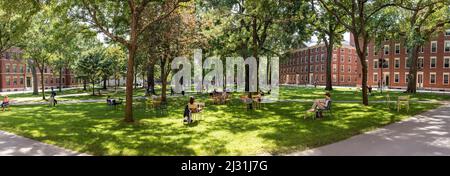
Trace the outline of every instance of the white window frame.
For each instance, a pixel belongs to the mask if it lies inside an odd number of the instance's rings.
[[[400,76],[399,72],[394,72],[394,83],[399,83],[400,81]],[[396,79],[396,76],[398,76],[398,79]]]
[[[384,45],[383,50],[384,55],[389,55],[390,53],[390,46],[388,45]],[[386,51],[386,47],[387,49],[387,54]]]
[[[395,45],[395,54],[398,55],[402,52],[401,51],[400,45],[401,44],[397,43]],[[398,48],[398,53],[397,50],[397,46]]]
[[[446,53],[450,53],[450,40],[445,40],[444,43],[444,52]],[[449,45],[447,49],[447,43]]]
[[[430,57],[430,68],[435,68],[437,67],[437,58],[435,56],[431,56],[433,57]],[[434,59],[434,67],[432,65],[433,62],[432,62]]]
[[[437,53],[438,49],[437,41],[431,41],[430,48],[430,52],[432,53]],[[433,44],[435,44],[436,48],[437,49],[433,52]]]
[[[405,57],[405,69],[409,69],[411,67],[408,67],[408,63],[409,59],[408,57]]]
[[[374,83],[378,83],[378,73],[373,73],[373,78],[372,78]]]
[[[378,59],[374,59],[373,63],[374,63],[373,67],[374,69],[378,69],[379,67],[379,60]]]
[[[443,62],[443,68],[446,69],[450,68],[450,57],[444,57]],[[448,60],[449,62],[449,66],[447,67],[445,67],[445,61]]]
[[[429,79],[430,77],[429,82],[431,84],[436,84],[437,82],[437,76],[435,72],[430,72],[430,76]],[[435,78],[434,83],[432,83],[432,76],[433,74]]]
[[[394,61],[394,69],[398,69],[401,68],[401,63],[400,58],[395,58]],[[398,67],[396,66],[397,62],[398,60]]]
[[[443,73],[443,78],[442,82],[443,80],[443,85],[449,85],[450,79],[450,73]],[[445,77],[446,75],[448,79],[446,80],[449,82],[445,83]]]

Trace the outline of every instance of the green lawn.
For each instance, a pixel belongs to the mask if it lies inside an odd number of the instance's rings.
[[[373,103],[366,108],[357,103],[333,103],[334,117],[321,120],[303,119],[303,112],[311,107],[311,103],[281,102],[265,105],[263,109],[245,112],[237,100],[231,105],[209,105],[206,96],[196,96],[200,101],[207,102],[207,106],[203,114],[203,120],[192,125],[183,125],[182,120],[183,105],[187,102],[187,97],[169,98],[169,115],[160,115],[153,110],[146,111],[142,104],[136,102],[134,115],[138,122],[131,124],[122,123],[123,115],[122,110],[111,110],[103,103],[84,103],[68,105],[59,105],[55,108],[50,108],[42,105],[36,106],[18,106],[12,107],[12,111],[0,112],[0,129],[48,143],[53,144],[73,150],[95,155],[253,155],[269,153],[274,154],[286,153],[320,146],[338,141],[372,129],[404,119],[412,115],[435,108],[439,105],[435,102],[427,103],[412,103],[410,113],[389,110],[384,103]],[[294,89],[283,87],[281,98],[312,99],[322,97],[323,90],[298,88]],[[350,91],[336,90],[333,94],[333,98],[339,100],[353,99],[358,100]]]

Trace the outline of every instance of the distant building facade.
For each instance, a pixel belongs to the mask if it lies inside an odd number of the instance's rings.
[[[370,42],[367,49],[366,61],[368,66],[368,85],[372,87],[379,87],[381,86],[391,88],[406,89],[409,80],[408,77],[410,65],[407,50],[404,43],[391,40],[385,40],[377,49],[372,41]],[[416,82],[418,89],[429,90],[450,91],[449,76],[450,78],[450,29],[440,32],[430,41],[420,48],[419,54],[417,79]],[[280,82],[283,84],[308,84],[313,85],[316,80],[319,85],[326,85],[326,49],[322,44],[317,46],[307,47],[293,51],[290,58],[280,64]],[[332,70],[332,81],[333,85],[342,86],[361,86],[361,67],[359,58],[356,53],[353,36],[351,35],[350,44],[334,49],[333,53]],[[384,61],[384,66],[379,63]]]
[[[39,89],[41,89],[41,77],[39,69],[37,69],[37,75],[38,85],[33,85],[33,78],[32,74],[31,69],[27,63],[27,60],[23,58],[22,51],[18,48],[13,48],[5,52],[4,52],[0,59],[0,91],[3,92],[17,91],[32,90],[34,86],[38,86]],[[45,89],[48,89],[52,87],[57,88],[60,86],[60,80],[63,88],[67,88],[72,87],[78,85],[78,81],[75,79],[75,75],[71,73],[69,69],[64,69],[63,68],[61,81],[59,77],[59,71],[54,70],[48,67],[44,69],[44,77]]]
[[[327,71],[326,67],[327,51],[326,47],[322,44],[314,46],[306,47],[293,51],[290,58],[280,63],[280,83],[285,84],[293,84],[304,85],[308,84],[313,85],[315,84],[320,85],[325,85],[327,77],[326,76]],[[331,68],[333,85],[344,86],[356,86],[360,77],[359,60],[355,51],[355,48],[347,44],[343,44],[340,47],[336,47],[333,51]]]

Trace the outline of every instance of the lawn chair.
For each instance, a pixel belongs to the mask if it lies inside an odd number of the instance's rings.
[[[397,100],[397,111],[399,112],[402,107],[405,107],[406,108],[407,112],[409,112],[410,96],[399,96]]]
[[[333,117],[332,110],[332,102],[330,99],[324,108],[319,108],[316,110],[316,114],[319,113],[328,113],[332,116],[330,117]]]
[[[260,109],[261,107],[261,96],[259,95],[254,95],[252,96],[253,104],[255,109]]]
[[[253,103],[253,100],[246,95],[242,95],[240,98],[242,103],[243,103],[244,107],[246,111],[249,109],[249,105]]]

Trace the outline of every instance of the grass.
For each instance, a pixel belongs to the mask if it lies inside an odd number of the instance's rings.
[[[310,108],[311,103],[281,102],[265,105],[263,109],[246,112],[236,99],[233,105],[211,105],[205,95],[195,97],[202,102],[207,102],[207,106],[203,114],[203,120],[191,125],[183,125],[182,120],[183,105],[187,102],[187,97],[173,97],[169,99],[168,115],[160,115],[153,110],[145,110],[143,103],[135,102],[134,114],[137,121],[132,124],[123,123],[123,110],[110,110],[104,103],[86,103],[59,105],[54,109],[43,105],[35,106],[18,106],[12,107],[12,111],[0,112],[0,129],[20,135],[73,150],[95,155],[240,155],[279,154],[308,149],[332,143],[406,118],[410,116],[440,106],[437,102],[425,103],[413,102],[409,113],[390,110],[382,103],[373,103],[365,108],[358,103],[333,103],[334,117],[321,120],[303,119],[304,111]],[[299,88],[293,89],[284,86],[280,94],[283,99],[294,98],[309,100],[322,97],[324,90]],[[333,98],[339,100],[359,100],[350,91],[336,90],[333,94]]]

